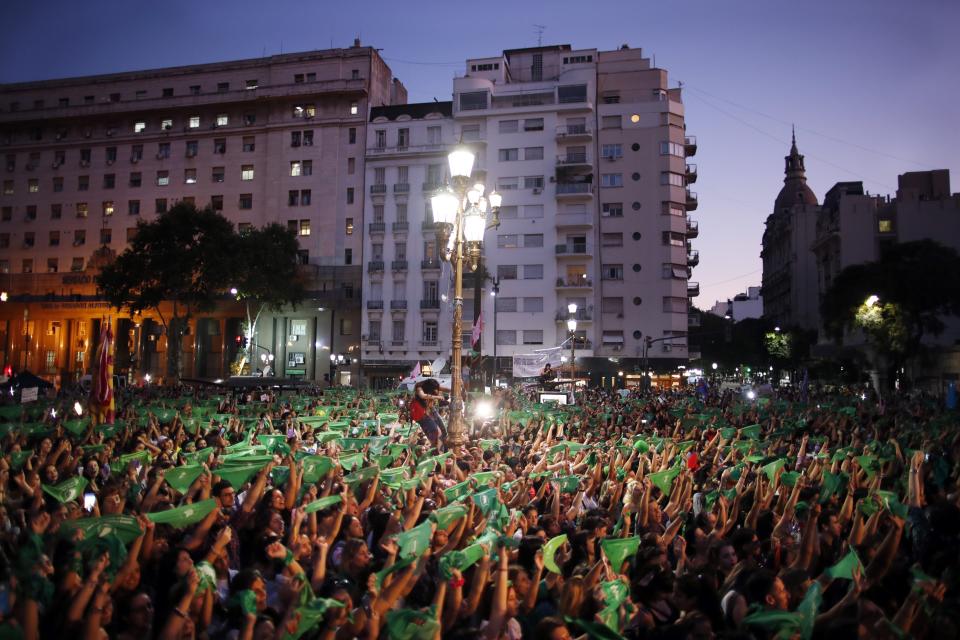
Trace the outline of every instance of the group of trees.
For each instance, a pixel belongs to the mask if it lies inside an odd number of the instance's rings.
[[[127,249],[101,271],[96,280],[100,291],[113,306],[131,313],[154,311],[164,328],[168,339],[167,361],[168,375],[179,378],[182,372],[182,340],[190,319],[198,313],[211,311],[218,302],[233,298],[244,302],[247,320],[244,326],[245,344],[238,357],[240,368],[249,359],[260,316],[265,311],[297,306],[305,297],[305,285],[297,261],[298,242],[293,232],[276,223],[239,233],[227,218],[210,208],[199,210],[191,204],[180,203],[151,221],[138,221],[136,232]]]

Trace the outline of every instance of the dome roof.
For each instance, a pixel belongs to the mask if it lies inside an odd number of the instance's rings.
[[[818,205],[817,197],[806,182],[804,162],[804,156],[799,154],[794,132],[790,153],[785,159],[785,173],[784,184],[775,201],[775,211],[781,211],[797,205]]]

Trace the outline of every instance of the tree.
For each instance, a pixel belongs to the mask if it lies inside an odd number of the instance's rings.
[[[196,312],[211,310],[227,286],[233,264],[235,234],[231,222],[210,208],[198,210],[191,204],[180,203],[150,222],[138,221],[135,235],[127,249],[103,269],[96,279],[97,285],[109,302],[118,309],[127,308],[131,314],[148,310],[155,311],[165,329],[168,339],[167,374],[179,380],[182,373],[182,339],[189,320]],[[165,303],[172,305],[172,313],[168,318],[161,307]]]
[[[821,314],[827,334],[842,343],[846,332],[856,329],[862,330],[875,354],[875,364],[878,369],[886,369],[886,380],[893,380],[892,372],[900,368],[912,356],[923,352],[923,338],[939,335],[945,327],[942,317],[960,314],[960,283],[955,276],[960,270],[960,257],[955,250],[931,240],[922,240],[894,245],[884,252],[879,261],[849,266],[838,274],[821,302]]]
[[[232,368],[234,374],[240,374],[248,362],[255,360],[255,340],[258,322],[264,311],[276,311],[288,306],[295,307],[301,303],[306,294],[303,278],[297,263],[298,242],[293,232],[280,224],[274,223],[264,227],[239,234],[236,240],[232,286],[237,289],[236,298],[244,302],[246,318],[243,328],[246,346],[239,350]]]

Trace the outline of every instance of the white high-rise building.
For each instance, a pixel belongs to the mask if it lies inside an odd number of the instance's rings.
[[[469,334],[474,319],[474,299],[481,301],[484,324],[482,356],[497,356],[500,372],[509,372],[511,357],[563,344],[569,354],[568,304],[577,303],[576,358],[578,372],[588,371],[597,383],[610,383],[622,373],[626,383],[637,381],[646,356],[652,369],[668,369],[686,363],[689,298],[698,294],[698,285],[688,280],[698,257],[688,242],[697,235],[697,224],[686,216],[698,203],[688,185],[696,180],[696,168],[685,160],[696,152],[696,141],[686,135],[680,89],[668,89],[667,71],[654,68],[639,50],[624,48],[607,52],[559,45],[505,51],[494,57],[469,59],[463,76],[453,81],[452,121],[439,103],[373,110],[368,130],[366,232],[375,232],[364,243],[364,360],[368,379],[380,368],[398,376],[418,361],[449,354],[452,294],[448,264],[440,271],[416,270],[417,261],[431,251],[432,231],[422,232],[427,194],[416,187],[427,171],[444,177],[447,143],[465,142],[476,150],[475,177],[503,194],[500,227],[486,232],[481,278],[465,277],[463,333]],[[405,200],[410,236],[404,244],[391,235],[392,209]],[[430,127],[439,127],[442,149],[424,145]],[[406,252],[407,272],[389,269],[402,246]],[[409,193],[398,198],[394,183],[410,183]],[[398,144],[402,129],[409,136],[405,145]],[[406,313],[388,306],[406,304]]]

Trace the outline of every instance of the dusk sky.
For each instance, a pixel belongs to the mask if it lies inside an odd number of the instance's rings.
[[[960,40],[960,3],[955,0],[809,0],[789,3],[776,0],[637,0],[618,2],[370,2],[169,0],[164,2],[6,0],[0,4],[0,21],[6,28],[0,43],[0,82],[15,82],[209,62],[350,45],[355,37],[379,49],[409,91],[409,101],[449,100],[454,74],[462,74],[464,59],[537,44],[536,25],[543,25],[543,43],[609,50],[626,43],[643,51],[669,72],[671,87],[683,82],[688,134],[698,137],[699,181],[691,188],[699,193],[700,237],[692,242],[702,255],[692,279],[702,284],[698,307],[705,308],[760,282],[762,225],[783,182],[783,157],[788,153],[791,122],[796,125],[799,150],[805,155],[808,181],[819,199],[837,181],[862,180],[868,192],[893,195],[900,172],[940,168],[951,169],[954,191],[960,191]]]

